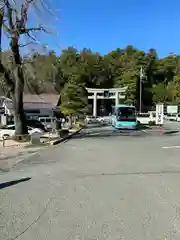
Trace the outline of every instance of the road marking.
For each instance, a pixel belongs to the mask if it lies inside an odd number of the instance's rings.
[[[165,146],[161,148],[166,149],[171,149],[176,148],[174,149],[179,148],[180,148],[180,146]]]

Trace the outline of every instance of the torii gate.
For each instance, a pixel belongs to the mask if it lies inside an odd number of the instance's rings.
[[[97,116],[97,99],[115,99],[115,105],[118,105],[119,103],[119,99],[124,99],[125,97],[125,92],[127,91],[127,87],[122,87],[124,88],[116,88],[106,89],[90,88],[86,88],[87,92],[92,94],[94,95],[88,96],[88,99],[93,99],[93,116]]]

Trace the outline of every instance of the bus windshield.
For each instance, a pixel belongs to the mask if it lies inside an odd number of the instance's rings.
[[[117,112],[118,118],[118,120],[124,120],[122,121],[126,120],[129,121],[131,118],[131,120],[135,120],[136,118],[135,112],[135,108],[129,107],[122,107],[124,108],[119,108]]]

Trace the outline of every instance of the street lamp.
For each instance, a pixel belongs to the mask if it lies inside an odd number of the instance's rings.
[[[145,74],[144,73],[143,68],[141,65],[140,72],[140,103],[139,110],[141,114],[142,108],[142,83],[144,78],[146,78]]]

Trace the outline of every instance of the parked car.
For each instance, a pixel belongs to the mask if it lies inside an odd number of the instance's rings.
[[[103,122],[104,124],[104,118],[102,117],[97,117],[97,121],[102,124]]]
[[[145,125],[156,125],[156,112],[154,111],[150,111],[147,113],[137,113],[137,121],[142,124]]]
[[[44,124],[42,123],[38,120],[32,119],[28,119],[27,122],[27,124],[29,127],[36,128],[43,130],[45,132],[47,132],[47,130]]]
[[[97,121],[96,117],[92,116],[86,116],[85,121],[86,124],[97,123]]]
[[[150,113],[137,113],[137,121],[141,124],[145,125],[149,125],[150,119]]]
[[[12,125],[8,125],[0,128],[0,139],[2,139],[4,137],[11,137],[15,135],[15,126],[13,123]],[[28,127],[28,132],[30,135],[34,133],[41,133],[41,134],[45,132],[41,129],[39,128],[33,128],[29,126]]]
[[[104,121],[103,117],[88,116],[87,116],[85,119],[85,123],[88,124],[99,123],[103,123]]]
[[[33,119],[26,119],[27,124],[29,127],[36,128],[43,130],[45,132],[47,132],[47,130],[45,126],[44,127],[44,123],[43,125],[39,120]],[[7,124],[9,125],[7,126],[12,125],[14,124],[14,122],[13,120],[11,124]]]
[[[49,130],[53,128],[55,128],[56,120],[54,117],[39,117],[38,120],[44,125],[47,130]]]
[[[177,115],[176,113],[167,113],[167,120],[172,121],[176,121]]]

